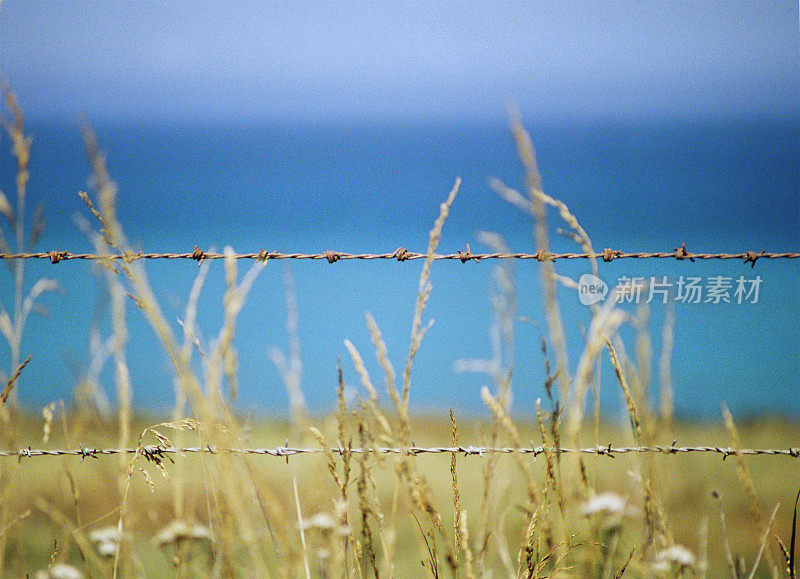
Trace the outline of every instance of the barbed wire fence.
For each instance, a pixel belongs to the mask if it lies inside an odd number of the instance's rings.
[[[206,252],[195,246],[192,252],[176,253],[159,253],[129,252],[114,254],[77,253],[57,250],[25,253],[0,253],[1,260],[25,259],[48,259],[54,264],[70,260],[119,260],[130,262],[142,259],[182,259],[199,261],[223,259],[229,257],[239,260],[255,260],[264,261],[284,259],[313,260],[326,260],[330,263],[346,260],[396,260],[401,262],[428,258],[426,253],[412,252],[400,247],[393,252],[379,253],[351,253],[329,250],[317,253],[289,253],[261,250],[255,253],[225,253]],[[472,253],[468,243],[466,250],[454,253],[433,255],[432,260],[458,260],[463,263],[491,259],[506,259],[550,261],[592,258],[609,262],[618,259],[642,259],[711,260],[740,260],[754,268],[757,259],[800,259],[800,252],[784,252],[748,251],[737,253],[690,253],[684,245],[671,251],[659,252],[627,252],[606,248],[602,252],[588,253],[555,253],[539,251],[534,253]]]
[[[615,447],[611,445],[580,448],[549,448],[544,446],[518,447],[455,446],[433,447],[393,447],[345,448],[340,445],[329,449],[283,446],[268,448],[218,448],[214,446],[196,447],[177,447],[161,445],[147,445],[137,448],[81,448],[75,449],[34,449],[29,447],[24,449],[0,451],[0,458],[22,458],[69,456],[76,456],[84,459],[123,454],[140,454],[150,461],[159,462],[172,455],[193,454],[216,454],[261,455],[288,459],[293,456],[308,454],[322,454],[327,452],[361,454],[368,452],[383,454],[452,454],[481,457],[492,454],[531,454],[535,457],[544,454],[588,454],[614,458],[618,455],[636,453],[650,453],[670,455],[693,453],[713,453],[721,455],[723,460],[730,456],[744,455],[757,456],[785,456],[793,458],[800,458],[800,448],[750,448],[740,449],[716,446],[635,446]]]
[[[720,455],[723,461],[730,456],[782,456],[800,459],[800,447],[778,448],[736,448],[706,445],[700,446],[653,445],[647,446],[602,446],[578,448],[568,448],[539,446],[521,447],[455,446],[425,447],[416,446],[400,447],[343,448],[340,443],[328,449],[304,447],[279,446],[268,448],[218,448],[214,446],[178,447],[162,444],[141,446],[133,448],[89,448],[65,449],[23,448],[15,450],[0,450],[0,458],[16,458],[20,461],[27,458],[69,456],[98,459],[104,456],[139,454],[149,461],[157,463],[185,454],[218,454],[255,455],[289,459],[294,456],[320,454],[328,452],[361,454],[367,452],[383,454],[442,454],[483,457],[494,454],[530,454],[536,457],[542,454],[586,454],[614,458],[618,455],[647,453],[669,455],[696,453],[710,453]],[[180,253],[156,253],[134,252],[99,254],[54,250],[39,252],[18,253],[0,252],[0,260],[29,259],[49,259],[53,265],[68,260],[119,261],[131,262],[142,259],[180,259],[197,261],[226,259],[269,261],[285,259],[308,260],[325,260],[329,263],[350,260],[395,260],[401,262],[428,258],[427,253],[413,252],[401,247],[392,252],[378,253],[352,253],[328,250],[316,253],[289,253],[262,250],[249,253],[220,253],[203,251],[196,244],[193,251]],[[534,253],[472,253],[468,243],[465,250],[444,254],[434,254],[430,259],[466,262],[503,259],[549,261],[594,258],[608,263],[616,259],[661,259],[690,260],[738,260],[754,268],[758,259],[800,259],[800,252],[785,252],[747,251],[736,253],[691,253],[684,244],[665,252],[627,252],[605,248],[602,252],[588,253],[557,253],[538,251]]]

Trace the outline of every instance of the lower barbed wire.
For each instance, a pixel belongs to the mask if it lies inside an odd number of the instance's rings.
[[[225,453],[247,455],[262,455],[282,458],[297,455],[326,453],[324,448],[293,447],[247,448],[243,447],[229,448],[221,448],[209,446],[199,447],[178,447],[159,445],[148,445],[136,448],[98,448],[82,447],[75,449],[38,449],[28,448],[0,451],[0,458],[24,458],[70,456],[97,458],[104,456],[127,454],[135,455],[192,454],[205,453],[211,455]],[[549,452],[560,454],[593,454],[612,457],[618,454],[643,453],[677,454],[690,453],[709,453],[720,454],[724,458],[735,455],[750,456],[786,456],[794,458],[800,457],[800,448],[751,448],[739,449],[709,445],[703,446],[666,446],[662,445],[617,447],[607,445],[594,447],[576,448],[551,448]],[[451,446],[431,447],[407,446],[407,447],[348,448],[347,452],[358,454],[369,452],[384,454],[456,454],[483,457],[489,454],[510,454],[514,453],[539,455],[548,451],[544,446],[520,447]],[[343,448],[331,447],[329,451],[338,454],[344,452]]]

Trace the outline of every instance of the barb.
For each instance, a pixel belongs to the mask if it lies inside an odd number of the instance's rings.
[[[180,448],[161,445],[147,445],[140,450],[140,454],[164,458],[174,454],[178,455],[199,453],[214,454],[228,453],[246,455],[259,455],[286,458],[296,455],[346,452],[360,454],[367,452],[386,454],[453,454],[482,457],[492,454],[531,454],[535,457],[546,452],[545,446],[517,447],[448,446],[438,447],[420,447],[416,446],[402,447],[346,448],[340,445],[329,449],[296,447],[248,448],[186,447]],[[609,445],[605,446],[578,448],[566,448],[550,449],[550,452],[557,452],[563,454],[593,454],[614,458],[618,455],[633,453],[648,453],[672,455],[690,453],[713,453],[722,455],[722,459],[736,455],[800,457],[800,448],[767,448],[735,449],[730,447],[710,446],[697,446],[689,447],[660,445],[616,447]],[[103,456],[137,453],[137,448],[81,448],[75,449],[33,449],[29,447],[24,449],[0,451],[0,458],[22,458],[67,456],[78,456],[82,458],[99,458]]]
[[[491,259],[510,259],[548,261],[591,258],[608,262],[618,259],[670,259],[695,261],[696,260],[740,260],[754,268],[757,259],[800,259],[800,252],[785,252],[747,251],[739,253],[690,253],[683,244],[669,252],[625,252],[606,248],[602,252],[588,253],[553,253],[547,252],[525,253],[472,253],[468,245],[465,251],[447,254],[434,254],[433,260],[457,260],[463,263]],[[204,252],[196,246],[192,252],[178,253],[161,253],[127,252],[119,254],[99,254],[52,250],[41,252],[19,253],[0,253],[0,259],[6,260],[21,259],[49,259],[53,264],[69,260],[119,260],[130,262],[141,259],[182,259],[199,261],[223,259],[227,255],[220,253]],[[345,260],[392,260],[403,261],[423,259],[427,257],[425,253],[411,252],[401,247],[393,252],[387,253],[364,253],[358,254],[328,250],[318,253],[286,253],[261,250],[255,253],[245,253],[231,254],[234,259],[253,259],[263,261],[274,259],[294,259],[325,260],[329,263]]]

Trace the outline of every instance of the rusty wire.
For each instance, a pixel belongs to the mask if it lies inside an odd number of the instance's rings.
[[[433,255],[432,260],[459,260],[463,263],[491,259],[511,259],[549,261],[592,258],[609,262],[615,259],[644,259],[648,258],[686,260],[742,260],[745,264],[750,263],[753,268],[757,259],[800,259],[800,252],[784,252],[748,251],[737,253],[690,253],[683,244],[667,252],[626,252],[606,248],[602,252],[588,253],[555,253],[539,251],[534,253],[472,253],[468,244],[465,251],[460,250],[455,253]],[[68,260],[121,260],[130,262],[141,259],[188,259],[197,261],[221,259],[226,257],[225,253],[206,252],[195,246],[193,252],[177,253],[162,253],[128,252],[113,254],[76,253],[68,251],[53,250],[41,252],[19,253],[0,253],[0,259],[8,260],[17,259],[48,259],[54,264]],[[350,253],[330,250],[317,253],[289,253],[261,250],[255,253],[234,253],[229,255],[235,259],[253,259],[265,262],[272,259],[294,259],[327,260],[330,264],[343,260],[394,260],[401,261],[424,259],[428,256],[424,253],[412,252],[401,247],[392,252],[382,253]]]
[[[74,456],[97,459],[103,456],[138,453],[146,458],[173,455],[205,453],[211,455],[226,453],[244,455],[257,455],[288,458],[292,456],[304,454],[317,454],[329,452],[321,448],[291,447],[287,446],[268,448],[218,448],[214,446],[180,448],[166,445],[148,445],[138,448],[87,448],[82,446],[77,449],[33,449],[29,447],[24,449],[0,451],[0,458],[16,458],[20,461],[24,458],[66,456]],[[691,453],[711,453],[720,454],[723,460],[730,456],[744,455],[757,456],[785,456],[795,458],[800,457],[800,448],[760,448],[740,449],[716,446],[666,446],[660,445],[615,447],[610,444],[605,446],[578,448],[549,448],[550,452],[565,454],[592,454],[614,458],[618,455],[633,453],[649,453],[669,455]],[[373,452],[383,454],[453,454],[482,457],[493,454],[531,454],[535,457],[548,452],[546,446],[533,446],[527,447],[497,447],[463,446],[423,447],[414,446],[402,447],[348,448],[347,453],[356,453]],[[345,447],[330,447],[329,451],[336,453],[345,452]]]

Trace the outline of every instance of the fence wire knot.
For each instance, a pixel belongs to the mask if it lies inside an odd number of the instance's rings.
[[[261,249],[258,254],[257,256],[257,260],[266,263],[269,259],[269,252],[263,249]]]
[[[85,448],[80,445],[79,452],[82,460],[88,457],[99,459],[97,455],[97,449]]]
[[[468,243],[465,251],[458,250],[459,259],[464,263],[469,260],[474,259],[478,260],[472,253]]]
[[[763,250],[758,254],[753,251],[747,251],[746,256],[744,261],[745,265],[750,262],[752,268],[754,268],[756,260],[763,256],[765,254],[765,250]]]
[[[542,262],[547,261],[551,261],[551,259],[550,254],[546,251],[540,249],[534,254],[537,261]]]
[[[685,241],[680,248],[674,248],[675,252],[675,259],[682,260],[687,258],[694,263],[694,259],[688,251],[687,252]]]
[[[52,250],[48,252],[48,255],[51,261],[51,263],[56,264],[60,261],[61,261],[62,255],[62,254],[66,254],[66,252],[60,252],[56,250]]]
[[[392,257],[397,259],[399,261],[404,261],[408,259],[407,255],[408,251],[403,247],[399,247],[393,252]]]
[[[200,249],[196,244],[191,255],[191,259],[198,261],[198,264],[202,263],[202,262],[205,257],[205,252]]]
[[[603,252],[603,256],[602,257],[604,262],[609,262],[613,260],[619,252],[620,251],[615,251],[609,248],[605,248]]]
[[[727,457],[732,455],[736,455],[739,453],[735,450],[731,449],[722,449],[718,447],[717,448],[717,452],[721,453],[722,455],[722,459],[724,462],[727,458]]]
[[[146,446],[141,449],[141,453],[145,458],[147,460],[159,466],[161,466],[165,459],[169,460],[172,463],[176,462],[166,453],[168,452],[166,447],[159,445],[157,446]]]
[[[607,447],[598,446],[597,449],[597,454],[599,455],[603,455],[608,456],[611,458],[616,458],[612,451],[612,446],[610,442]]]
[[[326,258],[329,263],[334,263],[340,259],[340,255],[334,251],[328,250],[324,252],[325,259]]]

